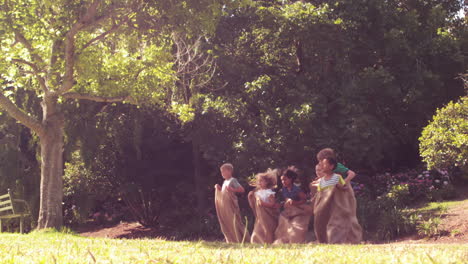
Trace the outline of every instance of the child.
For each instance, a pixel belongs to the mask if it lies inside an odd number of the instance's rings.
[[[276,170],[270,170],[264,173],[260,173],[256,175],[256,189],[250,192],[248,196],[249,203],[253,211],[255,218],[255,223],[251,239],[251,243],[259,243],[263,244],[268,243],[273,243],[274,239],[274,233],[277,226],[279,210],[276,205],[275,198],[275,193],[272,189],[276,184]]]
[[[243,193],[244,189],[232,175],[234,170],[233,165],[229,163],[225,163],[220,167],[221,175],[225,179],[222,186],[215,184],[215,205],[219,222],[227,243],[239,243],[250,239],[250,235],[242,222],[237,197],[234,193]]]
[[[321,168],[320,170],[321,163],[324,159],[331,158],[335,159],[336,161],[336,155],[333,149],[329,148],[324,148],[326,149],[323,149],[317,154],[317,158],[319,162],[316,167],[316,169],[317,177],[320,178]],[[344,179],[346,184],[350,184],[350,182],[356,175],[353,171],[349,169],[342,164],[341,163],[337,163],[333,172],[341,175]]]
[[[256,176],[257,182],[256,184],[257,188],[255,192],[255,196],[258,200],[261,206],[263,206],[273,208],[275,207],[275,193],[272,189],[276,184],[276,179],[274,174],[276,174],[276,171],[269,171],[269,172],[257,174]]]
[[[323,159],[322,155],[316,155],[320,164],[320,172],[322,176],[319,180],[317,187],[318,191],[314,199],[314,228],[317,239],[321,243],[359,243],[362,238],[362,229],[358,222],[356,215],[356,202],[352,188],[346,182],[341,175],[334,173],[337,163],[334,157],[329,156]]]
[[[306,204],[306,194],[298,187],[293,183],[298,176],[294,168],[289,167],[281,177],[281,179],[283,186],[281,193],[284,200],[284,209],[280,214],[278,226],[275,232],[275,238],[276,236],[275,244],[288,243],[304,243],[305,241],[312,210],[310,206]]]

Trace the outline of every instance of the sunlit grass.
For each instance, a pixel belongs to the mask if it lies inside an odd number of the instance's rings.
[[[468,203],[468,198],[467,200],[449,201],[435,202],[431,202],[426,205],[423,207],[418,209],[418,210],[423,211],[432,211],[437,210],[435,211],[442,209],[446,209],[457,206],[459,205]]]
[[[0,234],[0,263],[263,263],[406,263],[465,263],[468,258],[468,245],[406,245],[402,244],[388,245],[319,245],[315,244],[275,246],[229,244],[217,242],[177,242],[154,239],[132,240],[93,238],[87,238],[74,235],[55,232],[38,232],[27,235],[13,234]]]

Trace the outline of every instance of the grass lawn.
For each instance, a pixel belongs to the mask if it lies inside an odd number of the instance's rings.
[[[468,244],[407,245],[403,244],[367,245],[348,246],[307,244],[303,245],[267,246],[246,244],[242,246],[216,242],[175,242],[155,239],[137,240],[106,239],[100,238],[88,238],[56,232],[36,232],[26,235],[0,233],[0,263],[263,263],[286,263],[290,264],[311,263],[468,263]]]

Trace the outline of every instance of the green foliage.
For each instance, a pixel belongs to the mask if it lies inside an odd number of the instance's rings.
[[[391,191],[384,196],[377,197],[377,199],[373,199],[367,196],[362,196],[357,199],[357,215],[359,220],[368,239],[375,239],[388,241],[406,234],[410,234],[416,229],[417,219],[415,214],[406,210],[410,196],[407,185],[403,185],[401,186],[394,186]]]
[[[435,218],[431,218],[428,220],[424,220],[420,222],[417,226],[417,231],[420,236],[427,237],[432,237],[439,234],[440,231],[439,228],[440,223],[441,219],[437,217]]]
[[[410,194],[409,187],[406,183],[401,185],[394,185],[391,189],[387,194],[386,196],[391,199],[395,201],[396,206],[401,207],[402,207],[409,204],[410,198]]]
[[[411,166],[419,162],[416,141],[430,111],[463,93],[463,83],[455,76],[465,68],[461,33],[464,27],[454,17],[459,3],[414,3],[403,8],[392,2],[355,0],[351,1],[329,1],[325,4],[314,4],[296,1],[292,3],[278,2],[258,2],[252,6],[233,11],[231,15],[221,19],[214,41],[215,53],[219,59],[219,75],[213,82],[221,84],[227,83],[227,89],[218,93],[241,102],[242,110],[238,119],[234,121],[239,130],[233,145],[239,151],[230,159],[241,166],[243,175],[254,173],[257,169],[294,163],[308,169],[313,167],[315,153],[322,147],[334,147],[349,166],[373,169],[387,167]],[[265,156],[258,153],[268,153],[268,158],[258,158],[253,161],[248,157]],[[441,34],[436,33],[449,27],[454,29]]]
[[[429,125],[425,127],[420,138],[420,149],[421,155],[429,168],[450,168],[453,166],[468,170],[468,96],[464,96],[457,102],[451,102],[437,111]]]
[[[89,219],[91,214],[96,208],[99,202],[105,201],[110,196],[113,189],[111,184],[107,181],[104,181],[100,175],[94,173],[87,168],[79,155],[79,151],[76,151],[71,154],[71,160],[65,163],[65,170],[63,179],[64,183],[64,203],[65,205],[64,216],[66,224],[72,225],[85,223]]]
[[[37,158],[38,148],[38,139],[27,129],[18,123],[3,111],[0,116],[0,193],[6,193],[8,189],[12,190],[15,196],[20,197],[28,202],[33,216],[37,215],[39,208],[39,189],[40,175],[39,162]],[[36,111],[39,107],[38,99],[34,97],[34,93],[23,89],[15,89],[10,98],[23,109],[27,110]],[[34,226],[37,219],[32,216],[32,222]],[[9,89],[14,90],[10,86]]]
[[[449,200],[453,199],[457,197],[457,192],[455,188],[452,184],[446,184],[448,185],[444,185],[440,188],[436,188],[430,191],[429,196],[430,201],[440,201]]]

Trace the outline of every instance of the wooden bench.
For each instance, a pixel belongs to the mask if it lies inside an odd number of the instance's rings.
[[[0,196],[0,232],[2,232],[2,220],[5,219],[20,218],[20,233],[23,233],[23,226],[24,218],[30,216],[30,212],[29,207],[26,201],[18,199],[13,199],[10,189],[8,193]]]

